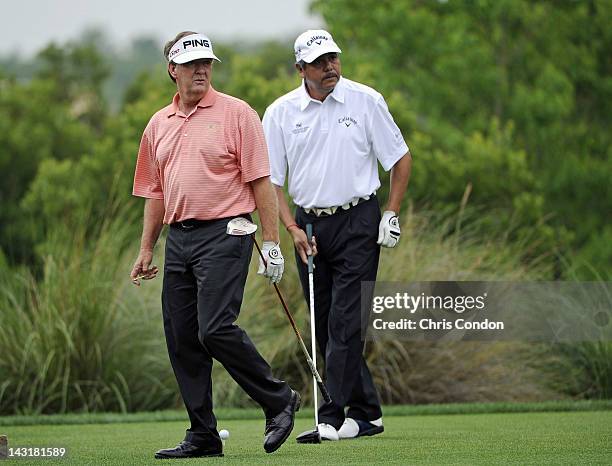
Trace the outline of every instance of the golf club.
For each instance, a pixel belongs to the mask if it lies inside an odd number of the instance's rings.
[[[311,330],[311,350],[314,366],[316,371],[316,341],[315,324],[314,301],[314,295],[313,256],[309,254],[308,259],[309,295],[310,318]],[[318,406],[317,385],[317,381],[315,377],[313,377],[313,398],[314,408],[315,430],[304,432],[298,435],[296,439],[298,443],[321,443],[322,439],[318,430]],[[306,233],[308,242],[310,243],[313,233],[312,224],[306,224]]]
[[[322,395],[326,402],[331,402],[331,398],[325,386],[307,349],[295,322],[283,298],[277,285],[274,283],[274,287],[284,310],[298,339],[301,348],[307,360],[311,372]],[[255,238],[255,233],[257,229],[257,225],[242,217],[236,217],[228,222],[226,233],[233,236],[251,236],[252,239],[265,265],[266,263],[265,258]]]

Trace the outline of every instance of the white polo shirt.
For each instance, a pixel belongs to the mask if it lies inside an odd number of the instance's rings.
[[[377,165],[378,159],[385,171],[390,170],[397,161],[409,151],[399,129],[395,123],[381,94],[369,87],[341,77],[331,94],[322,102],[310,97],[304,84],[281,97],[268,107],[263,118],[263,125],[269,151],[272,183],[278,186],[284,186],[287,171],[289,193],[295,204],[305,208],[339,206],[355,198],[371,194],[380,187]]]

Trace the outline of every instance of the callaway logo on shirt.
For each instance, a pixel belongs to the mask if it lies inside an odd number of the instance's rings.
[[[343,117],[338,119],[338,123],[340,124],[344,124],[346,127],[350,127],[353,124],[357,126],[358,124],[358,122],[353,118],[349,116],[345,116]]]

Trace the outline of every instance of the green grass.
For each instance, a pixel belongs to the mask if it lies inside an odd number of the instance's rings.
[[[611,462],[612,450],[609,440],[612,436],[612,411],[589,411],[584,412],[508,413],[489,414],[389,416],[385,418],[386,433],[376,437],[313,445],[297,445],[294,440],[295,434],[312,427],[312,419],[302,417],[296,421],[296,427],[289,441],[276,453],[269,455],[263,451],[262,445],[264,420],[219,420],[219,428],[227,428],[231,434],[225,445],[225,458],[185,460],[179,464],[281,464],[285,465],[304,464],[548,464],[602,464]],[[68,448],[68,454],[61,464],[153,464],[152,454],[157,449],[174,445],[181,438],[185,422],[146,422],[142,423],[1,427],[0,432],[9,435],[9,446],[63,446]],[[21,465],[42,463],[40,459],[17,461]]]
[[[433,404],[425,405],[394,405],[384,407],[384,417],[395,416],[439,415],[464,414],[515,413],[546,412],[597,411],[612,410],[612,400],[560,400],[559,401],[531,402],[462,403]],[[187,418],[184,410],[164,410],[159,411],[132,413],[89,413],[46,415],[32,415],[0,416],[0,426],[51,425],[86,424],[131,423],[183,421]],[[225,420],[255,420],[261,418],[261,408],[218,408],[214,410],[218,417]],[[297,413],[298,418],[309,418],[311,415],[308,410],[303,410]]]

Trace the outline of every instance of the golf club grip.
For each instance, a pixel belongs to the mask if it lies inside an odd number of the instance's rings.
[[[306,230],[307,240],[309,244],[310,244],[313,234],[313,230],[312,223],[311,225],[310,223],[306,225]],[[313,256],[309,254],[308,259],[308,273],[312,273],[313,271]]]
[[[332,401],[331,397],[328,392],[326,388],[326,387],[322,381],[317,380],[317,383],[320,391],[326,403],[331,403]]]

